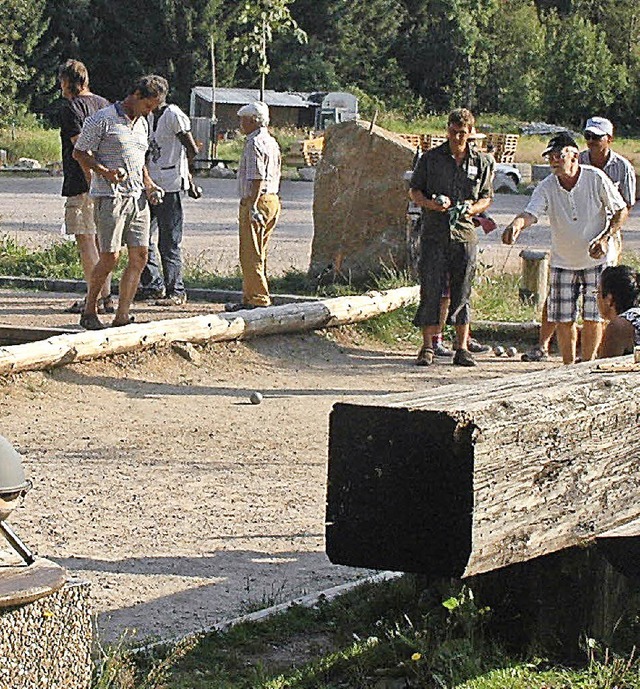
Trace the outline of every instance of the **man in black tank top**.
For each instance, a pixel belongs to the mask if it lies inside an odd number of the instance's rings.
[[[60,131],[62,147],[63,176],[62,196],[66,197],[65,208],[65,233],[71,235],[75,235],[85,278],[87,282],[98,260],[98,249],[96,239],[96,229],[93,217],[93,202],[89,195],[90,173],[84,171],[72,156],[74,145],[81,131],[84,119],[110,104],[106,99],[91,92],[89,88],[88,72],[84,64],[76,60],[68,60],[59,67],[58,76],[63,98],[60,114]],[[114,308],[110,293],[110,279],[108,279],[102,289],[99,307],[101,313],[113,313]],[[66,310],[73,313],[82,313],[84,305],[81,300]]]

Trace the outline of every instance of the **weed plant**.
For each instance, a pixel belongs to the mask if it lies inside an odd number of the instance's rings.
[[[225,632],[210,633],[178,645],[170,653],[151,658],[127,653],[121,645],[104,658],[96,677],[103,678],[93,689],[158,689],[162,686],[172,689],[378,689],[384,687],[416,689],[640,689],[640,666],[633,650],[623,657],[601,647],[592,639],[585,640],[585,665],[576,669],[554,667],[544,658],[525,659],[508,656],[488,635],[488,623],[493,612],[476,601],[470,588],[449,581],[425,588],[420,577],[407,575],[387,583],[365,584],[329,602],[321,601],[312,609],[297,606],[257,623],[242,623]]]

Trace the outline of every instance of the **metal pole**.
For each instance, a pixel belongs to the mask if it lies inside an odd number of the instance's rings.
[[[215,52],[215,47],[213,33],[210,36],[210,49],[211,71],[212,95],[211,121],[210,126],[210,154],[209,156],[212,160],[217,158],[217,135],[216,96],[216,75]]]

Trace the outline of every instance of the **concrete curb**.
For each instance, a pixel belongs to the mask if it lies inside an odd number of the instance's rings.
[[[182,636],[157,641],[132,649],[133,653],[146,653],[162,646],[173,646],[182,641],[216,632],[224,632],[240,624],[251,622],[259,622],[287,610],[294,605],[310,608],[318,604],[321,600],[330,601],[348,592],[361,585],[368,583],[377,583],[394,580],[404,575],[404,572],[393,572],[385,571],[380,573],[331,587],[322,591],[295,598],[283,603],[276,605],[251,613],[219,622],[211,626],[203,628]]]
[[[23,289],[27,290],[53,292],[79,293],[83,294],[86,290],[86,284],[83,280],[63,279],[56,279],[10,276],[0,276],[0,288]],[[241,291],[217,289],[192,288],[186,290],[189,301],[218,303],[231,302],[240,302],[243,296]],[[319,297],[284,294],[273,294],[272,299],[274,305],[279,305],[291,303],[300,303],[318,301]],[[114,294],[118,294],[118,286],[115,282],[112,290]]]

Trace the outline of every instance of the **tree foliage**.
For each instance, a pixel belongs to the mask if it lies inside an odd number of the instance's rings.
[[[636,125],[640,101],[640,6],[636,0],[367,0],[256,0],[252,2],[225,0],[0,0],[0,116],[6,120],[25,107],[49,116],[58,97],[57,66],[69,57],[84,60],[90,71],[92,89],[111,99],[123,98],[136,78],[151,71],[165,75],[171,84],[171,99],[187,109],[192,86],[211,82],[209,42],[214,37],[218,85],[256,87],[262,80],[271,88],[302,91],[351,90],[373,107],[397,109],[410,116],[465,105],[479,112],[496,111],[524,119],[544,119],[578,127],[587,114],[604,114],[622,124]]]

